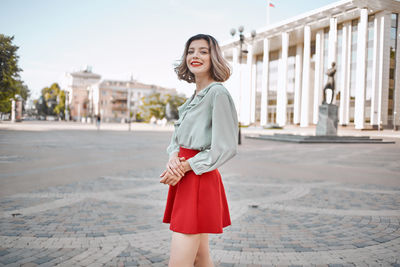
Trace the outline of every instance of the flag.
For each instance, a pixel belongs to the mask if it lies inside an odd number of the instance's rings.
[[[270,0],[267,0],[267,18],[266,22],[267,21],[266,25],[269,25],[270,17],[270,10],[271,6],[273,8],[275,8],[275,5],[273,3],[272,4]]]

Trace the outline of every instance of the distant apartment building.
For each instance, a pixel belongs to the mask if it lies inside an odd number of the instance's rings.
[[[323,98],[323,89],[327,79],[326,71],[331,67],[332,62],[336,62],[336,95],[333,103],[339,106],[339,125],[352,125],[357,129],[384,127],[389,128],[400,128],[400,54],[398,50],[400,21],[400,2],[392,0],[342,0],[323,7],[259,29],[255,37],[247,33],[243,48],[247,53],[241,52],[239,36],[227,41],[221,45],[225,58],[230,61],[233,68],[233,74],[227,82],[235,102],[241,123],[246,125],[255,124],[263,125],[276,124],[282,126],[293,124],[303,127],[317,124],[319,108]]]
[[[94,93],[95,113],[100,114],[102,121],[109,122],[120,122],[127,121],[129,117],[128,109],[130,110],[131,116],[134,119],[139,111],[139,108],[142,103],[142,97],[155,93],[166,94],[176,94],[176,89],[169,89],[155,85],[151,85],[138,82],[134,80],[123,81],[115,80],[104,80],[97,85],[92,86]]]
[[[89,68],[83,71],[75,72],[68,74],[70,80],[67,89],[67,102],[70,108],[70,118],[75,121],[91,122],[99,114],[103,122],[126,122],[129,118],[129,114],[128,110],[130,110],[131,116],[134,119],[139,111],[142,97],[153,93],[170,94],[176,94],[176,90],[165,88],[160,86],[141,83],[132,79],[127,81],[119,80],[101,80],[101,76],[94,73]]]
[[[91,99],[90,94],[91,93],[89,89],[92,85],[99,83],[101,79],[101,75],[96,74],[92,72],[90,68],[88,68],[85,70],[66,74],[69,79],[67,90],[67,102],[69,106],[70,112],[69,116],[71,120],[79,121],[84,118],[92,117],[93,113],[93,102],[88,100]]]

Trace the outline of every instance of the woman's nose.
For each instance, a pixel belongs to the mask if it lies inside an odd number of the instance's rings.
[[[199,53],[195,51],[193,54],[193,58],[199,58]]]

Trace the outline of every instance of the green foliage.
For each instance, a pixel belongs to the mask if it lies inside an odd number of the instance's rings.
[[[38,110],[38,114],[44,116],[48,115],[52,115],[52,116],[56,115],[64,119],[65,113],[65,102],[66,96],[65,91],[60,89],[60,87],[57,83],[53,83],[50,87],[46,87],[42,89],[41,93],[41,97],[37,100],[36,105],[36,109]]]
[[[151,117],[153,116],[157,119],[161,119],[165,117],[165,100],[163,96],[159,93],[154,93],[147,96],[142,97],[142,106],[140,106],[140,114],[142,118],[146,121],[150,121]]]
[[[7,113],[11,112],[11,103],[10,99],[14,98],[17,93],[25,100],[29,97],[29,91],[27,87],[20,79],[19,73],[21,70],[18,66],[18,57],[17,53],[18,47],[12,44],[14,37],[10,37],[0,34],[0,112]]]
[[[62,116],[63,118],[65,111],[65,99],[66,97],[65,92],[64,90],[60,90],[58,96],[58,103],[56,107],[55,106],[54,111],[58,116]]]
[[[166,106],[167,110],[166,111],[166,115],[169,120],[174,119],[178,119],[178,107],[182,105],[186,100],[186,98],[185,96],[177,95],[172,95],[168,94],[166,95],[167,99],[167,103]]]
[[[140,112],[139,112],[135,114],[135,120],[136,122],[140,122],[144,121],[144,118],[142,117]]]
[[[182,96],[169,94],[163,95],[159,93],[154,93],[147,96],[141,98],[143,104],[140,107],[140,111],[138,114],[139,117],[148,122],[153,116],[157,119],[162,119],[167,116],[166,109],[167,105],[177,114],[177,108],[185,102],[186,98]]]

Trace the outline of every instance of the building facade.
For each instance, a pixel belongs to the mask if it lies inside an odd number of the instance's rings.
[[[86,68],[88,69],[82,71],[70,73],[67,74],[68,80],[66,101],[69,107],[70,113],[68,117],[73,120],[78,121],[85,120],[94,116],[94,112],[93,109],[94,105],[93,101],[88,101],[94,99],[89,96],[93,93],[89,90],[92,85],[99,83],[101,79],[101,75],[96,74],[92,72],[90,68]]]
[[[101,75],[93,73],[89,67],[85,70],[67,74],[68,80],[66,103],[70,111],[70,119],[75,121],[92,122],[96,116],[100,115],[102,121],[107,122],[124,122],[128,121],[130,112],[133,121],[136,116],[142,103],[142,97],[155,93],[177,95],[176,89],[170,89],[155,85],[141,83],[132,79],[127,81],[115,80],[101,80]]]
[[[136,114],[139,112],[139,108],[142,103],[142,97],[155,93],[176,95],[176,89],[169,89],[158,86],[141,83],[134,80],[125,81],[111,80],[103,80],[102,82],[91,86],[90,91],[94,92],[93,97],[95,105],[95,113],[100,114],[102,121],[109,122],[123,122],[129,120],[129,112],[132,119],[136,118]]]
[[[385,127],[398,129],[400,124],[400,54],[398,46],[400,41],[399,26],[400,1],[390,0],[343,0],[258,30],[255,37],[246,36],[244,48],[248,53],[239,52],[239,38],[227,41],[221,45],[225,58],[232,63],[233,74],[227,82],[237,107],[241,123],[246,125],[255,124],[263,125],[276,124],[282,126],[294,124],[306,127],[318,123],[318,107],[322,103],[324,86],[327,80],[326,71],[332,66],[332,62],[336,63],[335,83],[336,87],[333,103],[339,106],[339,125],[353,125],[357,129]]]

